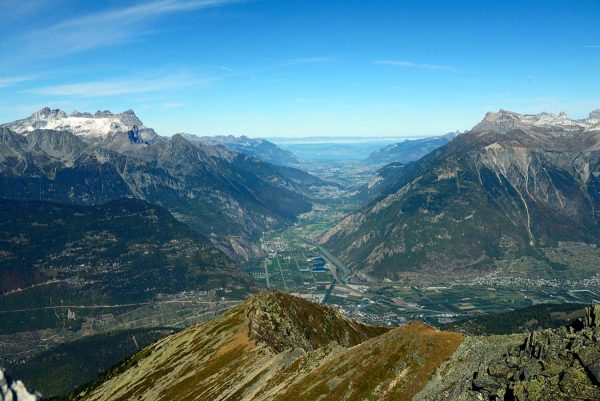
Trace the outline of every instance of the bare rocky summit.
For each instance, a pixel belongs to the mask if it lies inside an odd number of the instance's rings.
[[[499,401],[503,400],[526,401],[549,400],[565,401],[570,400],[600,400],[600,305],[595,305],[587,308],[585,318],[574,321],[571,325],[556,329],[548,329],[520,335],[504,336],[474,337],[464,342],[454,356],[440,368],[434,378],[414,400],[440,401],[450,399],[458,401],[485,400]]]

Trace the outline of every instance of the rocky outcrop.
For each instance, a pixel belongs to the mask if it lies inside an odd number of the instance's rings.
[[[14,381],[3,371],[5,370],[0,369],[0,401],[37,401],[42,399],[41,394],[34,392],[35,393],[30,392],[23,383],[19,380]]]
[[[355,346],[371,337],[384,333],[387,329],[368,326],[346,319],[333,309],[325,308],[305,300],[291,297],[286,294],[278,292],[267,292],[256,295],[249,305],[247,314],[251,338],[257,341],[265,343],[274,350],[278,352],[294,348],[301,348],[308,352],[321,347],[325,347],[333,342],[345,347]]]
[[[535,331],[523,336],[512,336],[512,346],[508,336],[479,337],[464,344],[468,351],[460,350],[438,373],[446,375],[433,380],[415,400],[442,400],[450,398],[454,400],[486,400],[495,401],[508,400],[521,401],[556,400],[600,400],[600,304],[587,308],[585,318],[574,321],[571,325],[557,329],[550,329]],[[470,358],[467,352],[477,352],[477,349],[487,350],[477,358]],[[465,360],[474,361],[471,365],[465,365]],[[503,337],[505,346],[501,345]]]

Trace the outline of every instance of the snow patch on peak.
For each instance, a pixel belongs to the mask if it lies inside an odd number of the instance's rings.
[[[37,129],[45,129],[69,131],[79,136],[102,139],[119,132],[127,133],[135,127],[142,135],[144,140],[153,140],[156,135],[154,131],[144,126],[144,125],[135,114],[133,110],[129,109],[121,113],[113,113],[108,110],[98,111],[92,115],[91,113],[75,111],[68,115],[62,110],[45,107],[28,118],[3,125],[18,133],[26,134]]]
[[[544,112],[537,114],[521,114],[502,109],[497,112],[488,112],[482,121],[471,130],[476,133],[487,131],[499,133],[504,133],[517,128],[550,128],[555,127],[567,130],[590,129],[595,124],[600,122],[600,109],[592,112],[588,119],[580,120],[571,120],[565,112],[561,112],[558,114]]]

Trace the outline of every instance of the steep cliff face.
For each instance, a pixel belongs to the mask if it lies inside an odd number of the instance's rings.
[[[369,275],[394,278],[403,272],[417,271],[434,274],[484,265],[506,256],[539,255],[541,247],[554,246],[560,241],[579,241],[598,244],[600,235],[600,129],[592,113],[587,120],[569,120],[563,115],[522,116],[511,112],[488,113],[473,130],[456,138],[450,143],[404,169],[393,184],[386,182],[382,193],[357,212],[345,218],[321,239],[351,267]]]
[[[452,354],[463,338],[461,334],[440,332],[420,323],[411,324],[399,329],[391,330],[367,326],[347,320],[331,309],[282,293],[262,293],[215,321],[201,325],[164,339],[140,352],[87,387],[74,393],[71,399],[94,400],[208,400],[362,400],[367,399],[390,400],[409,400],[426,382],[435,369]]]

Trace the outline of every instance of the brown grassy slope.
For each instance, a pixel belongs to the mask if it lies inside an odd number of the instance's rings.
[[[219,401],[313,400],[323,395],[329,400],[345,399],[407,399],[422,387],[441,362],[450,356],[463,338],[459,334],[438,332],[424,324],[416,323],[394,330],[367,326],[347,320],[334,310],[283,293],[269,292],[257,295],[213,322],[195,326],[166,338],[136,354],[124,365],[83,392],[73,395],[72,399],[102,401],[121,401],[132,400],[163,401],[184,400]]]
[[[459,333],[441,332],[420,322],[414,322],[362,343],[339,354],[309,374],[276,399],[281,401],[324,400],[366,400],[395,401],[410,400],[427,382],[441,363],[451,356],[464,339]]]

